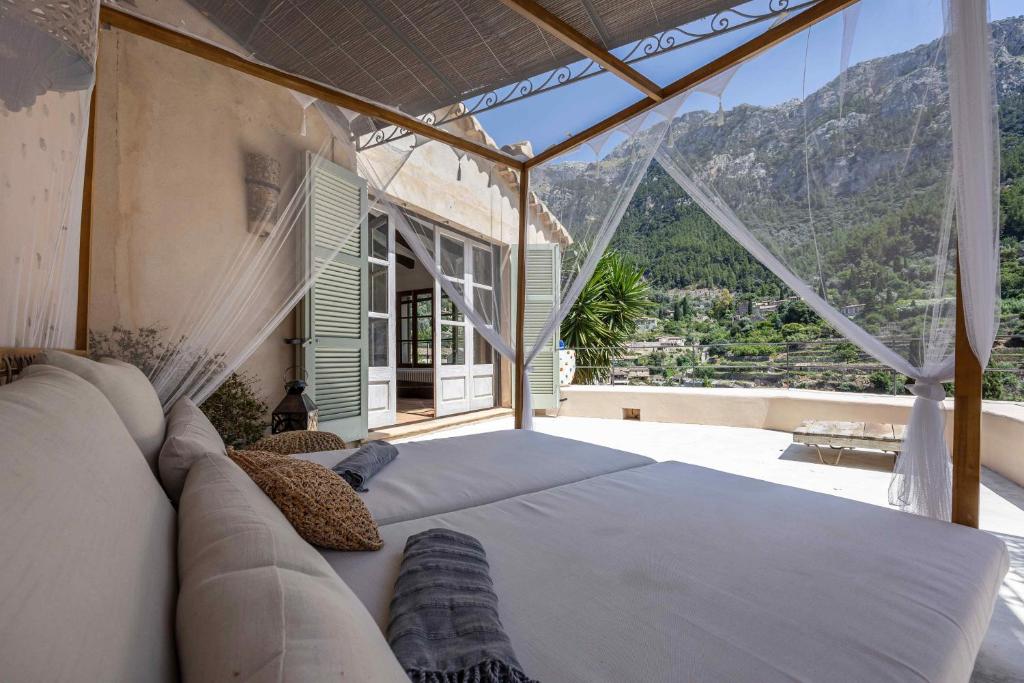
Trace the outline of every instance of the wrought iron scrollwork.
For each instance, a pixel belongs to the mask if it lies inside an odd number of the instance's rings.
[[[625,56],[619,57],[625,62],[631,64],[768,20],[776,19],[785,13],[799,11],[815,4],[821,0],[768,0],[762,10],[731,8],[717,12],[709,17],[683,26],[671,28],[636,42]],[[546,73],[470,97],[445,109],[428,113],[418,117],[422,121],[431,125],[440,126],[462,118],[480,113],[604,73],[604,68],[592,60],[581,60],[572,64],[559,67]],[[411,135],[411,131],[395,126],[389,126],[356,138],[356,148],[362,150],[389,143]]]

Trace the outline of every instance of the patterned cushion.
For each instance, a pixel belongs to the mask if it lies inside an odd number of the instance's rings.
[[[383,547],[377,526],[362,500],[342,478],[322,465],[277,454],[261,451],[238,451],[231,449],[228,454],[254,481],[277,506],[303,539],[314,545],[340,550],[376,550]]]
[[[346,449],[346,445],[343,439],[333,433],[317,431],[289,431],[264,437],[250,446],[250,450],[261,451],[285,455],[338,450]]]

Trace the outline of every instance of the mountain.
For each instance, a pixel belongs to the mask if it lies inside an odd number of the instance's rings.
[[[926,296],[926,273],[933,271],[937,244],[934,228],[945,200],[949,138],[948,109],[945,105],[944,51],[937,40],[905,52],[862,62],[807,97],[806,106],[793,100],[770,107],[742,105],[718,115],[699,110],[676,118],[667,136],[679,153],[746,223],[807,281],[817,284],[836,304],[863,303],[875,308]],[[655,161],[645,173],[610,245],[642,265],[649,280],[658,290],[711,285],[766,296],[785,288],[705,214]],[[1004,235],[1024,239],[1024,16],[993,23],[997,83],[1003,132]],[[582,162],[552,165],[534,171],[530,182],[557,216],[590,210],[612,191],[648,144],[643,133],[612,151],[602,162],[599,177]],[[808,221],[807,169],[813,179],[810,200],[814,221]],[[591,198],[575,205],[572,197]]]

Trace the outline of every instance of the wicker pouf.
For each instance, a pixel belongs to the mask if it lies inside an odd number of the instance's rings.
[[[285,432],[265,437],[248,447],[248,450],[264,451],[284,455],[346,449],[345,441],[335,434],[329,432],[300,430]]]

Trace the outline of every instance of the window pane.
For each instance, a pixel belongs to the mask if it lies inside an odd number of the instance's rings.
[[[370,238],[369,243],[369,253],[370,257],[386,260],[388,259],[388,225],[387,216],[381,216],[377,217],[371,216],[368,221]]]
[[[493,298],[494,296],[493,291],[474,287],[473,290],[473,307],[489,325],[494,325],[494,303]]]
[[[388,319],[370,318],[369,323],[369,345],[370,367],[384,367],[388,366]]]
[[[463,321],[463,314],[443,290],[442,289],[441,298],[441,316],[442,320]],[[464,288],[462,283],[451,283],[460,294],[465,295]]]
[[[461,365],[465,363],[465,331],[463,326],[457,325],[441,325],[440,353],[440,360],[442,365]]]
[[[420,296],[417,300],[416,307],[416,312],[417,316],[430,318],[433,314],[433,296],[431,292]]]
[[[369,311],[388,314],[388,302],[387,298],[388,290],[388,267],[381,264],[369,263]]]
[[[490,249],[486,249],[475,247],[473,249],[473,279],[476,283],[488,285],[493,285],[493,264],[492,253]]]
[[[441,252],[440,265],[442,274],[461,279],[465,277],[465,269],[464,244],[460,241],[452,239],[442,235],[440,239]]]
[[[474,364],[493,364],[493,350],[491,346],[478,331],[474,330]]]
[[[412,352],[413,346],[412,342],[402,342],[400,348],[400,353],[399,364],[406,365],[412,364]]]
[[[416,364],[421,365],[432,366],[433,364],[432,356],[433,350],[433,346],[432,341],[420,341],[417,346],[417,355]]]
[[[428,341],[432,339],[432,325],[433,321],[430,319],[419,318],[417,321],[417,340],[426,340]]]

